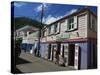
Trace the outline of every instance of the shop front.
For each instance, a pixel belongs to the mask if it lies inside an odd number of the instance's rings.
[[[54,62],[56,64],[66,66],[71,66],[75,68],[75,69],[79,69],[79,60],[80,62],[79,58],[80,60],[79,56],[80,52],[79,54],[79,45],[75,43],[63,42],[51,42],[53,43],[48,42],[50,43],[45,43],[41,45],[41,51],[42,49],[41,53],[41,57],[50,61]]]
[[[97,54],[96,53],[96,43],[95,41],[91,41],[91,39],[83,38],[69,38],[72,36],[68,34],[64,35],[62,34],[58,36],[57,34],[56,39],[57,40],[47,41],[44,43],[44,48],[43,48],[44,52],[44,58],[55,63],[59,65],[66,66],[66,67],[69,66],[73,67],[75,69],[84,69],[93,68],[97,66],[96,62],[98,61],[95,59]],[[43,46],[43,45],[42,43],[42,48]]]

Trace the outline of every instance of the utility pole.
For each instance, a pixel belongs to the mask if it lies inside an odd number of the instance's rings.
[[[43,20],[44,8],[44,3],[42,3],[42,5],[41,10],[42,8],[41,13],[41,17],[40,21],[41,23],[41,27],[39,29],[39,35],[38,48],[38,55],[36,56],[40,56],[40,45],[41,41],[40,43],[41,35],[41,31],[43,24]]]

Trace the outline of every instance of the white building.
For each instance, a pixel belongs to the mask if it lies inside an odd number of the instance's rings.
[[[26,25],[28,26],[25,26],[21,28],[16,30],[16,39],[21,38],[22,38],[22,49],[25,50],[29,51],[30,48],[31,50],[33,45],[36,41],[37,40],[38,42],[38,36],[39,38],[38,32],[39,32],[38,28],[32,26]]]

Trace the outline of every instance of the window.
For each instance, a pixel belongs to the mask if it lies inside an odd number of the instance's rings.
[[[53,34],[54,32],[54,25],[51,25],[51,30],[50,34]]]
[[[58,32],[57,31],[57,24],[55,24],[54,27],[54,33]]]
[[[30,31],[29,34],[32,34],[33,33],[33,31]],[[34,32],[35,32],[35,31]]]
[[[51,27],[52,26],[48,27],[48,34],[51,34]]]
[[[95,27],[97,27],[96,24],[96,18],[94,18],[91,14],[91,23],[90,28],[95,31],[98,29]]]
[[[42,37],[46,36],[45,35],[45,30],[43,30],[42,33]]]
[[[96,20],[92,19],[92,25],[91,25],[94,30],[95,27],[95,21]]]
[[[44,37],[44,29],[42,32],[42,37]]]
[[[68,30],[73,30],[74,28],[74,18],[73,17],[69,19],[68,20]]]
[[[25,31],[24,36],[27,36],[27,33]]]
[[[67,19],[66,22],[67,26],[67,30],[65,31],[69,31],[74,30],[78,28],[78,26],[77,19],[78,21],[77,16],[73,16],[73,17]]]

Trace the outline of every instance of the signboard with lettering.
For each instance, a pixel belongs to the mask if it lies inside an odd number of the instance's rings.
[[[70,38],[70,35],[68,34],[60,34],[56,36],[56,40],[62,41],[62,40]]]

